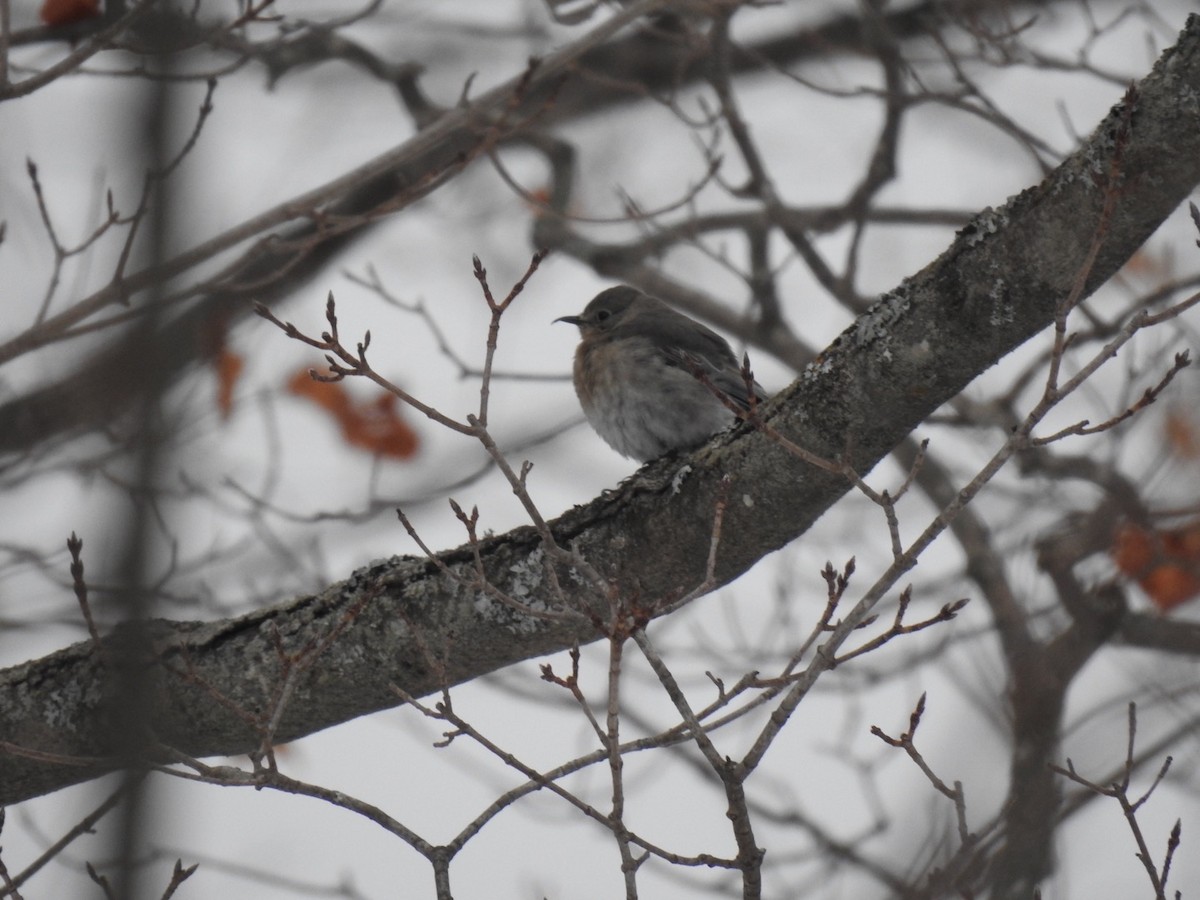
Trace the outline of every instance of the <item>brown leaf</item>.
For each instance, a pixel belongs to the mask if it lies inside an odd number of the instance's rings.
[[[419,440],[415,431],[403,418],[395,395],[385,392],[377,396],[375,400],[364,403],[355,400],[348,392],[343,382],[325,382],[313,380],[305,369],[293,375],[286,386],[291,393],[308,399],[330,414],[336,421],[347,444],[370,451],[375,455],[398,459],[409,459],[419,450]]]
[[[232,410],[233,394],[237,382],[244,368],[244,360],[240,355],[228,350],[223,350],[212,360],[214,371],[217,377],[217,404],[222,420],[227,420]]]
[[[1123,573],[1136,579],[1143,590],[1158,609],[1165,612],[1200,595],[1200,519],[1176,529],[1152,531],[1129,522],[1118,530],[1111,553],[1115,563]]]
[[[1174,410],[1167,415],[1164,426],[1168,443],[1174,453],[1181,458],[1194,459],[1200,457],[1200,432],[1195,421],[1180,411]]]
[[[40,13],[40,18],[46,25],[53,26],[63,25],[93,17],[99,15],[99,0],[44,0]]]

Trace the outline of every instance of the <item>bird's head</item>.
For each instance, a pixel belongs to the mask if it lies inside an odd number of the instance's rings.
[[[625,286],[619,286],[603,291],[590,301],[581,314],[561,317],[554,322],[564,322],[578,326],[583,337],[597,336],[613,329],[634,309],[641,303],[650,301],[645,295],[633,288]]]

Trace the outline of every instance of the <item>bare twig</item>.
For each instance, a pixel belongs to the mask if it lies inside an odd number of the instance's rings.
[[[934,772],[917,749],[914,742],[915,734],[925,709],[926,694],[922,693],[914,710],[910,716],[909,728],[898,738],[892,738],[876,725],[871,727],[871,733],[882,740],[890,746],[903,749],[926,777],[934,788],[953,802],[957,821],[960,841],[965,848],[971,846],[976,840],[969,830],[966,819],[965,796],[961,781],[955,781],[953,787],[948,786]]]
[[[93,644],[102,659],[105,658],[105,647],[93,618],[89,602],[87,585],[84,579],[84,566],[81,555],[83,543],[73,531],[67,541],[67,547],[71,557],[70,573],[72,577],[73,589]]]
[[[1155,900],[1169,900],[1166,893],[1171,864],[1181,841],[1181,820],[1177,819],[1168,838],[1161,870],[1156,865],[1137,818],[1137,812],[1148,800],[1166,775],[1172,763],[1172,756],[1166,756],[1153,781],[1141,796],[1134,799],[1129,796],[1132,774],[1135,768],[1136,704],[1131,702],[1128,707],[1127,747],[1124,770],[1121,780],[1106,786],[1095,783],[1082,776],[1077,771],[1069,758],[1066,767],[1052,766],[1054,771],[1100,796],[1112,797],[1118,802],[1138,849],[1136,856],[1143,866],[1155,892]]]

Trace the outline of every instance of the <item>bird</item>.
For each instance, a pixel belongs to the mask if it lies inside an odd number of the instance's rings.
[[[646,463],[669,452],[693,449],[733,424],[737,417],[705,381],[721,391],[737,407],[746,410],[767,397],[756,380],[749,385],[728,342],[706,326],[674,310],[663,301],[628,286],[616,286],[598,293],[579,315],[565,316],[554,320],[579,326],[581,339],[574,358],[573,381],[580,404],[591,426],[611,447],[624,456]]]

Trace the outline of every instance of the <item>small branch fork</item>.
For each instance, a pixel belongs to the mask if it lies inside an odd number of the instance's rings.
[[[431,706],[396,687],[392,687],[398,697],[428,718],[449,724],[452,728],[436,746],[445,747],[459,737],[467,737],[528,779],[526,783],[511,790],[498,798],[448,844],[441,848],[448,862],[495,816],[521,798],[539,790],[548,790],[612,833],[629,853],[622,851],[623,863],[630,866],[626,876],[627,897],[636,895],[635,883],[629,876],[651,855],[671,864],[692,867],[734,868],[736,861],[706,854],[691,856],[674,853],[629,830],[621,819],[605,813],[562,785],[562,779],[587,767],[609,761],[612,753],[608,747],[603,747],[546,772],[538,771],[487,737],[455,710],[449,691],[443,691],[441,700]],[[621,758],[636,751],[677,743],[686,737],[674,728],[666,737],[659,735],[617,745]],[[573,663],[572,675],[564,678],[542,675],[548,681],[566,687],[579,697],[580,707],[586,709],[596,734],[607,736],[606,728],[600,725],[577,687],[578,667]],[[642,852],[633,857],[634,845]]]
[[[422,321],[436,343],[439,351],[457,370],[460,378],[480,378],[484,375],[482,368],[462,356],[455,348],[430,308],[423,300],[404,300],[388,289],[374,266],[368,263],[362,274],[349,271],[342,272],[346,279],[370,292],[390,306],[417,317]],[[524,382],[560,383],[569,379],[570,375],[525,371],[497,371],[493,369],[490,374],[491,379]]]
[[[363,340],[357,343],[353,353],[342,344],[339,333],[335,299],[331,290],[327,298],[325,315],[330,329],[322,332],[319,339],[306,335],[292,324],[278,319],[262,304],[255,304],[254,309],[258,315],[280,328],[287,336],[324,352],[329,366],[330,374],[322,374],[313,369],[309,370],[310,377],[317,381],[332,383],[340,382],[348,375],[365,377],[396,396],[402,401],[438,424],[462,434],[472,434],[471,426],[459,422],[426,405],[376,372],[367,361],[366,353],[371,341],[371,331],[365,332]]]
[[[496,301],[487,283],[486,272],[477,256],[473,257],[474,273],[481,286],[491,314],[478,415],[468,416],[466,422],[461,422],[422,402],[375,371],[367,361],[366,355],[371,339],[370,331],[365,332],[363,340],[357,343],[353,352],[343,344],[339,334],[335,300],[331,291],[327,297],[326,319],[330,328],[317,338],[306,335],[291,323],[279,320],[262,304],[255,304],[255,312],[281,329],[287,336],[324,352],[329,366],[329,375],[310,369],[311,378],[324,382],[339,382],[348,376],[365,377],[394,395],[404,403],[438,424],[463,435],[477,437],[486,429],[492,365],[497,346],[500,320],[502,315],[521,292],[546,255],[542,250],[534,254],[525,272],[503,300]]]
[[[170,880],[160,895],[161,900],[169,900],[176,892],[182,883],[197,871],[198,863],[184,868],[181,860],[177,859],[173,868]],[[94,883],[100,887],[106,900],[119,900],[124,894],[119,894],[107,877],[98,872],[91,862],[86,862],[85,867],[87,874]]]
[[[894,638],[918,632],[938,624],[950,621],[968,604],[970,598],[962,598],[943,605],[936,613],[928,618],[912,624],[903,624],[903,618],[911,602],[912,594],[912,586],[906,586],[900,593],[892,625],[883,633],[861,645],[835,658],[834,665],[840,665],[848,661],[877,649]],[[872,615],[859,624],[860,628],[870,624],[876,619]]]
[[[488,408],[493,370],[493,363],[498,344],[500,322],[503,314],[522,291],[548,252],[540,249],[534,255],[528,268],[502,301],[496,302],[487,280],[487,273],[478,256],[472,256],[474,277],[479,283],[490,312],[490,316],[484,365],[481,379],[479,412],[476,418],[479,429],[486,429],[488,422]]]
[[[210,78],[191,132],[173,158],[161,168],[144,174],[140,195],[133,213],[123,216],[116,207],[111,189],[104,193],[105,214],[102,221],[75,246],[67,246],[61,239],[51,216],[37,165],[33,160],[27,160],[26,167],[40,216],[54,259],[53,268],[40,306],[34,321],[35,327],[45,324],[62,278],[65,265],[69,259],[84,254],[115,228],[126,228],[112,282],[121,285],[140,230],[157,192],[195,147],[213,109],[212,99],[218,82]],[[123,302],[128,303],[128,297],[122,297]]]
[[[915,734],[926,707],[926,694],[922,693],[910,717],[908,730],[896,738],[891,737],[877,726],[871,726],[871,733],[892,747],[903,749],[918,767],[936,790],[951,800],[954,806],[960,842],[963,848],[968,848],[978,840],[969,830],[966,817],[965,795],[961,781],[955,781],[952,788],[946,785],[933,771],[916,747],[914,742]]]
[[[1166,755],[1151,785],[1137,799],[1131,798],[1129,791],[1136,766],[1135,747],[1137,717],[1136,702],[1128,705],[1127,748],[1122,776],[1119,780],[1105,786],[1094,782],[1077,773],[1072,761],[1068,757],[1066,767],[1051,765],[1052,770],[1096,795],[1115,799],[1119,804],[1138,848],[1136,857],[1143,865],[1154,891],[1155,900],[1168,900],[1167,891],[1170,869],[1175,854],[1181,844],[1182,826],[1181,820],[1177,818],[1168,838],[1161,868],[1156,867],[1150,850],[1137,819],[1138,810],[1147,802],[1166,776],[1174,759]],[[1182,895],[1177,891],[1174,896],[1178,898]]]

